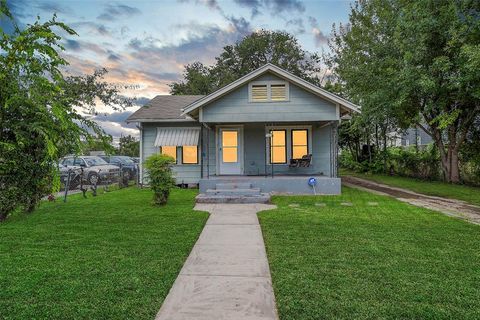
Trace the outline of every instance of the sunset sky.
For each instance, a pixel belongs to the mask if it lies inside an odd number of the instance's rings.
[[[137,104],[141,105],[156,95],[169,93],[168,84],[181,79],[181,75],[184,65],[195,61],[211,64],[224,46],[235,42],[251,32],[259,29],[284,30],[294,34],[306,50],[320,53],[327,48],[326,40],[331,31],[333,23],[346,23],[351,1],[249,0],[185,0],[145,1],[64,0],[48,1],[24,0],[6,0],[20,27],[33,22],[39,15],[42,21],[51,18],[55,12],[59,20],[65,22],[78,32],[78,36],[69,37],[65,36],[62,41],[66,49],[64,55],[70,63],[69,73],[91,73],[95,68],[106,67],[109,71],[107,80],[113,83],[135,85],[139,88],[122,93],[137,98]],[[96,119],[108,133],[117,138],[122,134],[139,135],[133,124],[127,125],[124,121],[138,106],[130,108],[121,113],[100,107]],[[3,20],[0,25],[8,32],[8,26]]]

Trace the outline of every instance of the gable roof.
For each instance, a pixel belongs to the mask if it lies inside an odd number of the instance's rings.
[[[193,102],[182,109],[182,115],[188,115],[205,105],[225,95],[261,75],[265,73],[270,72],[293,83],[314,94],[339,105],[348,111],[353,112],[361,112],[360,107],[343,98],[312,84],[307,81],[300,78],[271,63],[267,63],[267,64],[253,71],[224,87],[198,100]]]
[[[182,114],[182,108],[204,97],[203,95],[158,95],[151,100],[144,106],[139,109],[127,118],[126,122],[143,122],[163,120],[183,120],[181,121],[189,120],[186,115]]]

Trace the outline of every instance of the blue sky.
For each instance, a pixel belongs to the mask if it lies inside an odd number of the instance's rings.
[[[66,49],[64,55],[70,63],[69,73],[88,73],[99,67],[106,67],[109,71],[106,80],[118,84],[136,85],[135,89],[124,91],[125,96],[137,97],[139,103],[143,103],[158,94],[168,94],[169,90],[168,84],[181,79],[181,75],[184,65],[195,61],[211,64],[224,46],[236,42],[246,35],[258,29],[285,30],[295,35],[306,50],[320,53],[328,48],[326,42],[333,25],[347,22],[351,1],[333,0],[329,1],[273,0],[171,0],[153,1],[141,0],[119,1],[93,0],[6,0],[20,26],[33,22],[38,15],[43,20],[50,19],[55,12],[59,20],[65,22],[77,31],[78,36],[66,37],[62,40]],[[109,134],[118,137],[122,134],[138,134],[133,125],[126,125],[123,120],[139,107],[134,107],[122,112],[114,112],[99,105],[96,119]]]

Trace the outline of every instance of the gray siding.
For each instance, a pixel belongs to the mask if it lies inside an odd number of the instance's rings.
[[[155,147],[154,144],[157,132],[157,127],[200,127],[198,123],[173,123],[143,123],[143,129],[142,158],[144,162],[149,156],[160,152],[159,147]],[[184,183],[189,184],[198,183],[201,175],[200,161],[199,164],[180,164],[174,165],[173,170],[175,175],[176,183],[180,184]],[[181,148],[177,148],[177,158],[180,163],[181,157]],[[202,152],[201,147],[199,152]]]
[[[420,127],[418,127],[417,130],[414,128],[409,128],[402,137],[402,146],[412,146],[416,145],[416,140],[418,141],[418,145],[427,145],[433,142],[433,140],[430,135],[429,135]]]
[[[311,121],[321,121],[338,120],[337,108],[335,104],[319,97],[289,82],[289,101],[281,102],[249,102],[248,84],[244,85],[225,96],[204,107],[202,111],[202,122],[219,122],[237,123],[252,122],[274,122]],[[267,74],[253,80],[253,81],[276,80],[283,80],[275,76]]]

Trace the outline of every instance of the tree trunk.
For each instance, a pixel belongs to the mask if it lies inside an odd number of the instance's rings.
[[[7,213],[5,212],[0,212],[0,222],[4,221],[7,217]]]
[[[453,183],[458,183],[460,182],[460,178],[459,159],[458,150],[457,148],[453,148],[451,153],[450,164],[450,182]]]

